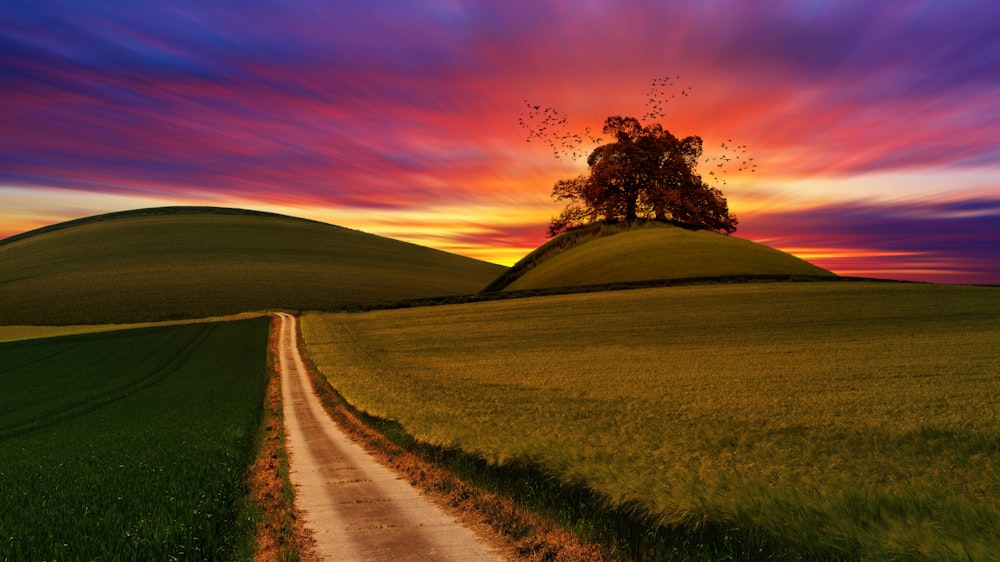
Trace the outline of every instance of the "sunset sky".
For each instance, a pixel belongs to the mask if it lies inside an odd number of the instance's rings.
[[[559,109],[574,130],[597,129],[608,115],[643,115],[652,79],[671,76],[676,87],[658,122],[678,136],[700,135],[710,153],[727,140],[747,146],[759,165],[755,173],[730,176],[722,188],[741,224],[735,235],[778,247],[842,274],[955,283],[1000,283],[1000,1],[977,1],[611,1],[347,1],[298,0],[161,1],[5,0],[0,28],[0,238],[68,219],[124,209],[181,204],[243,207],[307,217],[509,265],[544,241],[547,222],[562,206],[548,196],[555,181],[586,171],[585,160],[558,160],[517,125],[526,101]]]

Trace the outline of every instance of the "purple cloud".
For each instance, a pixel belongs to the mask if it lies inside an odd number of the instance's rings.
[[[314,0],[193,2],[62,0],[8,0],[0,32],[0,185],[65,187],[85,191],[162,194],[179,199],[236,196],[250,200],[373,209],[401,209],[502,201],[529,191],[546,193],[565,169],[558,163],[540,164],[515,124],[524,97],[559,107],[578,124],[596,126],[610,113],[642,114],[645,91],[653,77],[676,73],[695,88],[692,99],[671,106],[664,125],[678,133],[703,135],[708,145],[730,137],[750,144],[763,175],[846,177],[873,172],[959,168],[997,170],[1000,160],[1000,5],[985,0],[946,3],[798,2],[758,4],[735,0],[688,2],[487,3],[436,0],[353,3]],[[884,237],[875,217],[857,226]],[[482,236],[483,244],[505,243],[502,236]],[[981,187],[954,185],[957,192]]]
[[[741,222],[740,236],[761,241],[780,248],[805,249],[809,252],[827,250],[830,254],[810,260],[824,267],[847,274],[860,273],[876,277],[974,284],[1000,284],[1000,197],[981,197],[956,200],[901,202],[874,204],[846,203],[788,212],[754,214]]]

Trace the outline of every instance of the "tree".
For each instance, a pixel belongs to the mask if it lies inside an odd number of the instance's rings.
[[[702,155],[702,139],[696,135],[679,139],[656,123],[643,126],[637,118],[612,116],[605,121],[603,132],[614,140],[595,148],[588,158],[589,173],[576,178],[557,182],[551,194],[557,199],[570,201],[564,211],[550,223],[549,232],[550,237],[581,225],[602,221],[609,222],[647,220],[673,221],[694,227],[731,233],[736,230],[737,218],[729,212],[727,201],[719,189],[707,185],[695,170]]]

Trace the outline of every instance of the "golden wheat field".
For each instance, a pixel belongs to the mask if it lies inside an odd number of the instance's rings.
[[[613,505],[634,506],[665,526],[696,528],[711,524],[746,529],[763,543],[803,557],[887,559],[903,557],[987,559],[1000,550],[1000,411],[1000,296],[996,289],[895,283],[841,282],[672,287],[349,314],[314,313],[303,316],[304,336],[312,359],[349,402],[372,414],[397,421],[418,440],[460,448],[495,463],[530,462],[565,482],[586,484]]]

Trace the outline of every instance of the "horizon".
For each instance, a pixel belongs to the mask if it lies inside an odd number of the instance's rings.
[[[747,145],[758,166],[756,173],[730,176],[721,188],[740,221],[736,236],[778,248],[842,275],[967,284],[1000,284],[1000,78],[991,70],[1000,65],[999,5],[983,1],[935,5],[808,2],[759,10],[734,0],[703,4],[640,2],[622,8],[605,1],[576,6],[544,1],[522,11],[508,3],[398,2],[386,10],[337,3],[261,2],[251,10],[219,5],[63,1],[42,4],[12,1],[0,26],[0,88],[5,102],[0,114],[0,238],[76,218],[138,208],[180,205],[236,207],[308,218],[507,265],[544,243],[547,223],[563,206],[548,196],[555,181],[585,172],[585,158],[557,160],[516,125],[525,101],[559,109],[573,131],[598,130],[608,115],[643,115],[652,80],[677,76],[671,95],[691,89],[663,106],[658,122],[676,135],[700,135],[710,156],[722,142]]]

